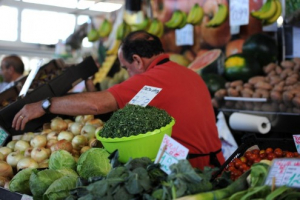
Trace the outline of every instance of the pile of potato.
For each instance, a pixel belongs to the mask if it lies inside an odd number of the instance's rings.
[[[274,63],[269,64],[263,68],[265,76],[256,76],[249,79],[247,83],[245,83],[241,80],[237,80],[232,82],[226,82],[225,89],[221,89],[215,92],[214,98],[212,100],[213,106],[217,108],[224,104],[225,108],[245,109],[249,110],[264,111],[272,111],[287,112],[300,113],[300,58],[295,58],[292,60],[286,60],[281,62],[280,66]],[[224,96],[237,97],[265,98],[269,101],[266,102],[257,102],[231,101],[224,101]]]

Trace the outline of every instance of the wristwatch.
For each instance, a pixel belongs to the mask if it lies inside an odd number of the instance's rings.
[[[48,98],[42,101],[42,106],[43,110],[47,113],[50,113],[51,99],[49,96]]]

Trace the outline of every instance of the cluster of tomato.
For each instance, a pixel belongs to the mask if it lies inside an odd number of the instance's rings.
[[[226,169],[226,171],[230,171],[231,173],[231,179],[234,180],[236,179],[246,171],[249,170],[253,163],[256,163],[261,161],[262,160],[273,160],[274,158],[278,158],[287,157],[292,158],[296,157],[300,158],[300,155],[296,152],[283,151],[282,149],[278,148],[272,149],[274,148],[268,148],[264,150],[255,149],[246,151],[242,157],[233,159],[228,165]]]

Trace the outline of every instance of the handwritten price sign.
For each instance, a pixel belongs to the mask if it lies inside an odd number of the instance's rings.
[[[230,26],[234,26],[247,25],[249,22],[249,0],[230,0],[229,3],[230,3],[230,7],[229,11],[230,15]]]
[[[165,135],[162,142],[158,153],[156,158],[155,163],[159,162],[161,165],[161,169],[168,174],[170,174],[171,170],[170,172],[169,166],[173,164],[178,162],[178,160],[185,159],[186,159],[189,150],[173,139],[170,136],[166,135]],[[160,157],[161,153],[163,155]]]
[[[183,27],[184,28],[178,29],[176,29],[175,32],[176,39],[175,41],[177,46],[189,45],[193,45],[194,43],[194,29],[193,25],[189,24],[188,24]]]
[[[145,107],[149,104],[152,99],[163,89],[161,88],[160,88],[149,86],[145,86],[133,97],[134,98],[130,100],[129,104],[138,105]]]
[[[293,135],[294,142],[298,153],[300,153],[300,135]]]
[[[8,136],[8,135],[5,130],[0,127],[0,146],[3,145],[6,140]]]
[[[275,176],[275,186],[279,187],[280,186],[286,185],[291,187],[300,188],[300,160],[296,158],[283,158],[281,159],[274,159],[270,170],[265,183],[267,185],[272,185],[272,181]]]

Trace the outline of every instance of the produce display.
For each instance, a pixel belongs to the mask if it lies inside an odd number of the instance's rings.
[[[131,136],[145,133],[150,132],[165,126],[172,121],[172,117],[164,110],[155,107],[149,106],[144,107],[135,105],[127,104],[124,108],[118,110],[118,111],[114,112],[110,119],[106,123],[104,127],[100,130],[99,135],[106,138],[116,138],[127,137]]]
[[[238,80],[226,83],[226,88],[218,90],[215,94],[212,100],[213,105],[218,108],[224,104],[227,108],[246,109],[260,111],[276,111],[285,112],[300,113],[299,92],[299,74],[300,58],[295,58],[291,60],[282,61],[280,65],[273,63],[266,65],[263,69],[265,75],[251,77],[247,82],[243,82],[242,80]],[[224,96],[239,97],[244,97],[265,98],[269,101],[266,103],[238,102],[224,101]]]
[[[267,0],[259,10],[251,12],[251,15],[256,18],[260,20],[262,20],[262,24],[266,26],[272,24],[277,21],[278,17],[280,17],[282,13],[282,8],[281,1],[279,0]]]

